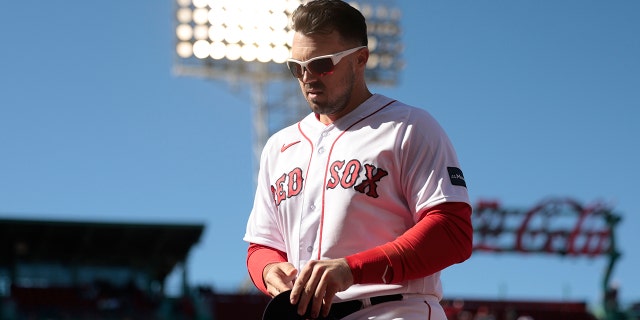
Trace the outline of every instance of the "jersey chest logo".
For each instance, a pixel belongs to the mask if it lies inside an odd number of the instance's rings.
[[[329,167],[329,178],[326,184],[326,189],[335,189],[339,187],[346,189],[352,188],[356,191],[373,198],[378,198],[379,194],[377,190],[378,184],[382,178],[388,175],[388,171],[377,167],[371,164],[364,164],[359,161],[354,159],[349,161],[339,160],[332,163]],[[271,187],[272,194],[275,205],[278,206],[284,201],[289,198],[299,195],[302,190],[304,180],[301,168],[296,168],[291,171],[280,176],[277,180]]]
[[[345,189],[352,188],[359,192],[367,195],[373,198],[378,198],[377,183],[384,177],[388,175],[387,171],[370,164],[363,164],[357,160],[351,160],[347,162],[343,161],[334,161],[329,168],[330,174],[330,178],[327,184],[327,189],[333,189],[339,186]],[[362,169],[364,166],[364,172],[361,174]]]

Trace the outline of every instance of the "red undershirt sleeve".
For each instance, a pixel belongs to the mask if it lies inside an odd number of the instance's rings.
[[[286,262],[287,258],[286,253],[276,249],[266,246],[253,243],[250,243],[247,254],[247,268],[252,281],[258,290],[268,295],[269,295],[265,284],[263,280],[263,269],[269,264],[279,262]]]
[[[395,283],[427,276],[439,271],[453,264],[463,262],[471,256],[472,248],[473,230],[471,222],[472,209],[468,204],[460,202],[453,202],[440,204],[426,210],[417,224],[393,241],[365,251],[346,257],[348,263],[351,268],[355,283],[359,284],[368,283]]]

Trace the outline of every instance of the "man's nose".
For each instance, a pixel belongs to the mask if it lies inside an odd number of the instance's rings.
[[[317,80],[317,77],[313,74],[306,68],[303,68],[302,73],[302,77],[301,79],[303,83],[308,83],[313,82]]]

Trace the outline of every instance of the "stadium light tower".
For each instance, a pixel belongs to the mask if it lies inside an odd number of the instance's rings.
[[[291,76],[284,63],[289,56],[293,33],[289,26],[289,15],[304,1],[298,0],[175,0],[176,37],[174,73],[180,76],[195,76],[224,81],[230,84],[249,83],[252,91],[254,135],[253,139],[254,167],[258,164],[261,150],[272,131],[280,129],[289,115],[298,118],[300,114],[308,112],[296,81]],[[369,0],[349,3],[362,11],[368,22],[370,58],[367,67],[368,83],[391,86],[397,83],[399,70],[404,66],[399,56],[402,50],[400,39],[400,12],[391,0]],[[284,120],[271,124],[270,118]]]

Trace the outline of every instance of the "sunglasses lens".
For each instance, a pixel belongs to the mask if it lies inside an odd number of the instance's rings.
[[[335,67],[331,58],[323,58],[321,59],[315,60],[310,62],[308,66],[308,68],[311,72],[311,73],[315,75],[321,76],[332,73]]]
[[[331,58],[320,58],[322,59],[312,60],[306,65],[307,71],[314,75],[318,76],[322,76],[330,74],[334,71],[335,66]],[[293,61],[287,61],[287,65],[293,76],[297,78],[303,78],[304,68],[301,64]]]
[[[293,76],[297,78],[301,78],[303,75],[303,69],[301,65],[295,62],[289,61],[288,60],[287,65]]]

